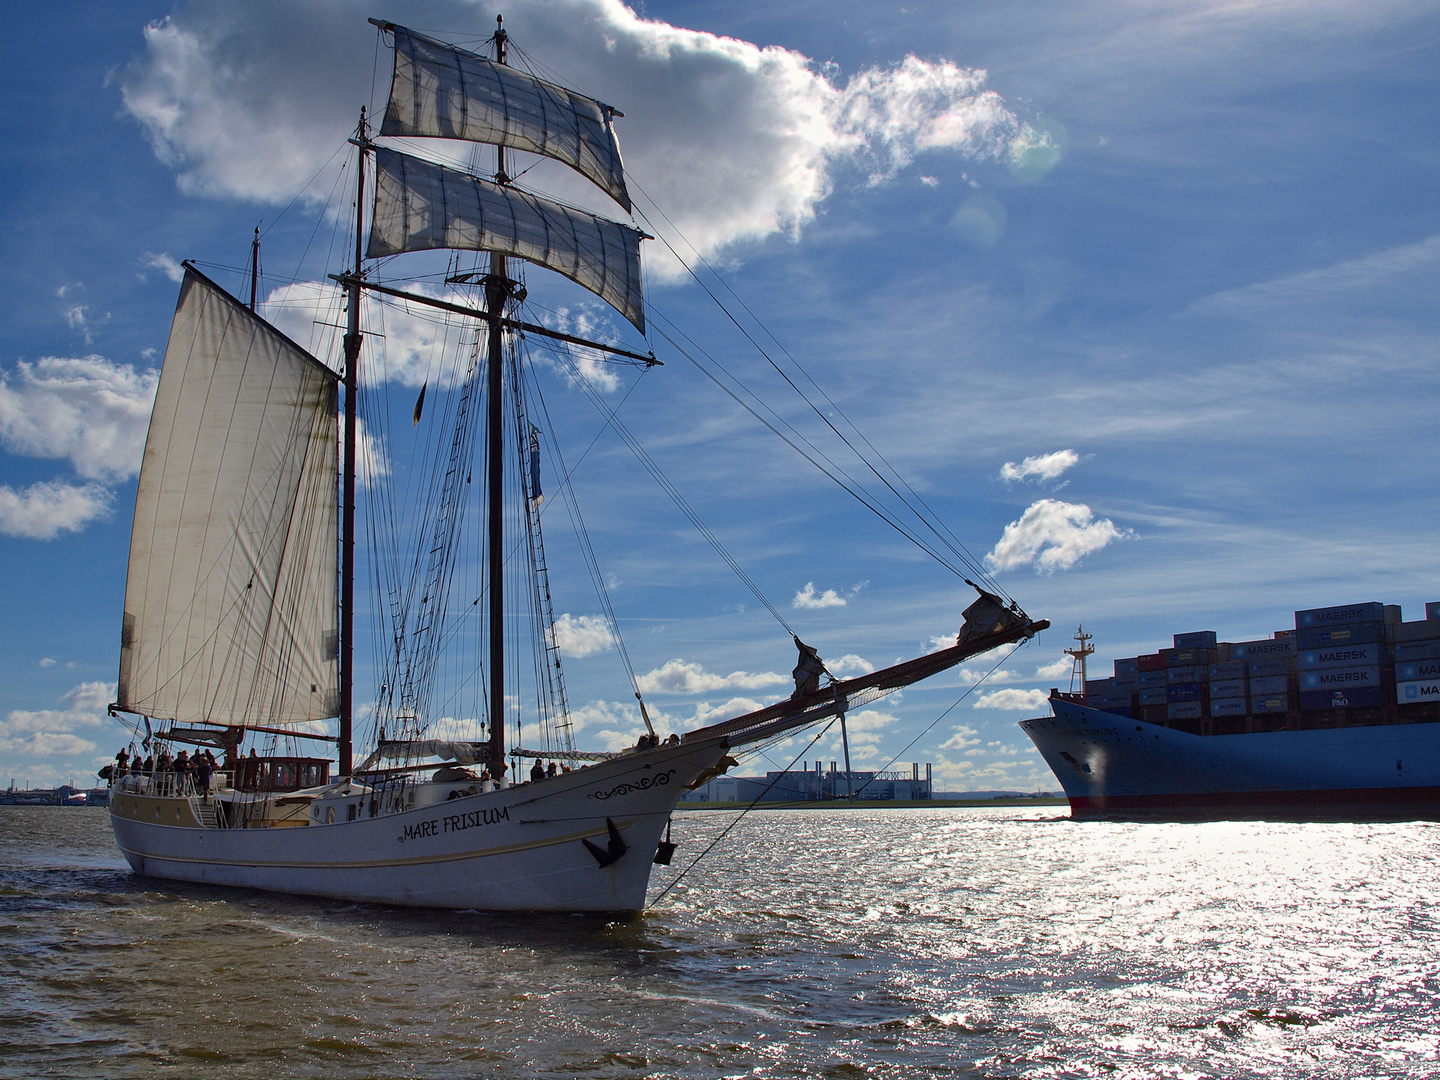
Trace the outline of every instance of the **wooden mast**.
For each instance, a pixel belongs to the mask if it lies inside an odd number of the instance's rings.
[[[363,251],[362,242],[365,152],[368,146],[365,111],[362,107],[357,136],[353,141],[357,147],[357,181],[354,270],[351,282],[347,287],[347,330],[344,339],[345,434],[342,465],[342,492],[339,673],[340,691],[338,726],[338,775],[349,776],[352,769],[353,722],[354,596],[355,560],[355,499],[356,485],[358,368],[361,345],[359,318],[361,295],[359,280],[363,271]]]
[[[252,243],[252,252],[249,309],[252,313],[256,312],[257,305],[258,263],[260,240],[259,230],[257,225]]]
[[[509,291],[505,256],[497,252],[490,252],[490,272],[485,279],[485,307],[488,318],[487,393],[487,451],[488,575],[490,687],[488,767],[492,777],[499,778],[506,772],[505,749],[504,667],[503,516],[503,420],[502,409],[504,340],[500,320]],[[503,27],[503,17],[497,15],[497,29],[494,36],[497,64],[506,65],[507,35]],[[496,183],[507,184],[505,148],[497,145]]]

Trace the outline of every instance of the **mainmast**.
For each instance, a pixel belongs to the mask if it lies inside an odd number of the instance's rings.
[[[357,147],[357,183],[354,269],[347,287],[347,329],[344,342],[345,427],[342,466],[342,490],[339,689],[338,774],[346,777],[352,772],[353,708],[355,520],[358,367],[361,345],[359,318],[361,299],[360,279],[363,272],[363,216],[365,156],[368,145],[365,111],[362,107],[356,138],[352,140]]]
[[[502,408],[504,339],[500,320],[510,288],[504,254],[491,250],[490,271],[485,280],[485,306],[488,317],[487,396],[487,448],[488,580],[490,667],[490,690],[488,767],[492,776],[498,778],[506,772],[505,749],[504,669],[503,514],[503,421]],[[503,17],[498,15],[494,39],[497,64],[506,65],[508,36],[503,27]],[[496,184],[507,185],[505,147],[497,144]]]

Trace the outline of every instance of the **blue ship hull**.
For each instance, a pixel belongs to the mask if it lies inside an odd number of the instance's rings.
[[[1197,735],[1110,713],[1056,697],[1050,700],[1054,716],[1020,723],[1059,780],[1076,817],[1138,812],[1268,811],[1440,818],[1440,723],[1417,723],[1219,735]]]

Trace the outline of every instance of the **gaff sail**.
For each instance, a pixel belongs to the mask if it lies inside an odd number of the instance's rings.
[[[451,168],[380,146],[375,151],[376,191],[367,258],[379,258],[412,251],[436,249],[485,250],[518,257],[563,274],[603,298],[643,333],[645,329],[639,251],[640,233],[637,229],[568,207],[514,187],[499,185]]]
[[[614,110],[598,101],[480,56],[388,23],[377,23],[394,34],[394,71],[389,101],[379,133],[383,136],[454,138],[505,146],[559,160],[577,170],[629,212],[632,207],[625,184],[619,148],[611,121]]]
[[[198,273],[187,268],[166,351],[142,461],[127,574],[117,705],[130,711],[184,722],[294,724],[337,715],[337,449],[336,374]]]

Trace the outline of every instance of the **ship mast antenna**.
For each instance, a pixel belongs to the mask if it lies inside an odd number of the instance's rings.
[[[1078,676],[1080,687],[1080,692],[1083,694],[1087,678],[1087,658],[1095,652],[1094,647],[1090,644],[1094,637],[1083,632],[1083,626],[1078,626],[1075,639],[1079,644],[1074,648],[1068,648],[1063,651],[1073,660],[1070,687],[1070,692],[1074,693],[1076,689],[1076,681]]]

